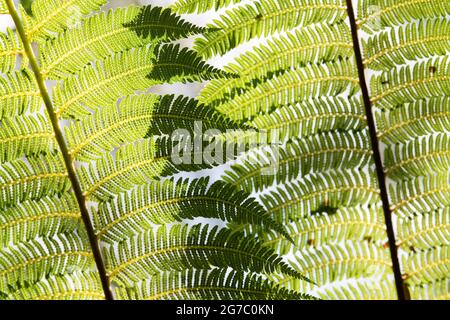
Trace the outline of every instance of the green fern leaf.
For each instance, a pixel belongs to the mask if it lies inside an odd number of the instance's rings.
[[[39,90],[35,81],[32,77],[29,71],[24,70],[20,72],[7,73],[5,78],[0,76],[0,120],[7,116],[10,117],[21,115],[27,112],[36,112],[40,107],[42,103]]]
[[[366,165],[370,160],[372,152],[368,147],[369,143],[366,130],[361,133],[349,134],[337,132],[331,132],[326,134],[311,136],[304,139],[296,140],[289,142],[284,146],[280,146],[276,152],[270,151],[261,153],[259,152],[250,153],[244,160],[242,164],[232,165],[232,172],[228,171],[223,178],[226,181],[237,186],[241,189],[248,191],[259,191],[267,187],[271,186],[274,182],[279,183],[294,179],[301,175],[305,175],[312,172],[319,172],[324,170],[339,169],[348,169],[360,167]],[[269,171],[274,164],[276,165],[276,172]]]
[[[26,65],[27,60],[23,47],[22,43],[16,34],[9,28],[6,30],[6,34],[0,31],[0,72],[2,73],[13,72],[18,62],[22,66]]]
[[[298,219],[306,216],[324,207],[330,208],[349,207],[364,203],[374,203],[379,201],[379,190],[377,186],[377,181],[372,177],[362,173],[358,170],[340,170],[336,171],[323,172],[309,175],[299,180],[285,184],[283,188],[279,187],[274,191],[267,194],[263,195],[261,199],[268,211],[273,217],[275,221],[286,222]]]
[[[11,118],[6,118],[1,121],[4,126],[0,132],[0,163],[2,163],[16,159],[26,155],[38,155],[40,154],[51,153],[58,149],[54,137],[54,133],[48,121],[44,116],[37,114],[36,117],[30,116],[26,116]]]
[[[256,37],[266,36],[281,31],[291,29],[297,26],[306,25],[332,19],[335,21],[342,19],[346,12],[347,8],[341,1],[329,0],[285,0],[281,1],[267,0],[260,0],[245,6],[240,6],[232,10],[228,11],[212,24],[207,26],[211,29],[218,29],[218,31],[205,34],[203,38],[196,39],[196,51],[205,58],[209,58],[215,55],[222,55],[246,41]]]
[[[237,190],[231,186],[220,181],[209,186],[209,179],[185,180],[177,180],[170,179],[161,182],[157,181],[134,190],[130,193],[121,193],[114,202],[106,202],[100,205],[97,215],[93,219],[97,235],[103,241],[120,241],[151,228],[154,223],[162,225],[200,217],[222,220],[239,224],[259,226],[265,229],[273,229],[285,237],[289,237],[283,227],[271,220],[260,205],[246,193]],[[122,227],[126,224],[128,226],[133,225],[134,229]]]
[[[22,8],[22,17],[24,21],[26,29],[26,34],[28,39],[43,39],[49,37],[51,38],[54,33],[64,31],[65,29],[78,25],[85,16],[98,9],[108,1],[106,0],[93,0],[87,2],[83,0],[65,0],[61,1],[53,0],[35,0],[32,5],[31,9],[32,13],[32,17],[26,15],[25,11]]]
[[[132,287],[124,288],[116,288],[115,293],[119,299],[132,300],[171,300],[169,299],[192,300],[202,299],[211,300],[280,300],[310,300],[315,298],[309,295],[299,293],[285,289],[256,274],[248,274],[226,269],[196,270],[192,270],[165,272],[144,281],[137,283]]]
[[[75,28],[70,28],[55,39],[44,43],[40,55],[42,73],[53,79],[63,79],[71,74],[80,72],[83,67],[92,62],[93,58],[97,60],[102,60],[114,53],[120,52],[134,48],[138,48],[162,40],[166,41],[175,40],[195,33],[199,33],[204,30],[189,23],[172,14],[168,9],[164,10],[159,7],[135,7],[119,8],[113,11],[97,14],[90,17],[81,25]]]
[[[203,103],[214,106],[233,98],[246,88],[249,88],[261,78],[269,80],[274,76],[284,73],[296,66],[301,67],[316,61],[330,62],[341,57],[351,55],[352,51],[351,37],[347,26],[341,25],[334,27],[329,27],[323,24],[319,24],[314,27],[308,27],[293,31],[285,36],[269,40],[267,44],[254,48],[254,50],[238,57],[235,62],[230,64],[225,68],[228,72],[239,75],[239,78],[227,79],[219,79],[211,81],[202,91],[198,99]]]
[[[104,253],[107,258],[107,273],[113,284],[120,286],[131,286],[135,283],[144,280],[161,271],[179,271],[192,268],[201,269],[208,269],[212,266],[224,268],[231,267],[238,271],[245,271],[254,270],[258,272],[266,271],[266,273],[281,272],[288,274],[298,279],[307,280],[300,272],[296,272],[283,262],[272,250],[263,247],[253,238],[247,238],[238,233],[234,233],[227,229],[210,228],[199,224],[190,227],[186,224],[178,224],[171,227],[162,226],[155,231],[151,229],[137,236],[118,243],[109,249],[105,249]],[[135,252],[135,257],[130,260],[128,252]]]

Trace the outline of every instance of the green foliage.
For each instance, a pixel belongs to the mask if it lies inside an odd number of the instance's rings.
[[[17,26],[0,35],[0,299],[102,299],[110,292],[117,299],[349,299],[392,299],[396,297],[389,245],[382,201],[390,206],[402,279],[413,298],[444,299],[449,297],[450,182],[449,97],[449,2],[436,0],[359,0],[357,31],[361,41],[365,70],[358,70],[345,0],[256,0],[242,4],[237,0],[179,0],[170,9],[148,6],[103,10],[106,0],[34,0],[31,6],[10,7],[12,0],[0,0],[0,14],[11,14]],[[241,142],[242,152],[227,157],[226,173],[217,175],[216,163],[196,160],[210,142],[226,144]],[[206,140],[182,154],[187,162],[179,163],[172,157],[177,148],[171,136],[177,128],[190,134],[187,144],[200,137],[199,130],[219,129]],[[206,82],[197,100],[181,96],[151,94],[153,85]],[[362,72],[366,78],[380,146],[372,145],[360,82]],[[234,5],[206,27],[195,26],[174,13],[198,13],[225,8]],[[223,68],[213,67],[202,59],[232,54],[238,46],[245,52]],[[181,46],[179,41],[195,35],[194,50]],[[387,186],[379,186],[375,170],[386,173]],[[261,138],[267,146],[252,146],[251,138]],[[381,151],[382,165],[373,161],[372,153]],[[389,199],[380,198],[380,187],[388,189]]]

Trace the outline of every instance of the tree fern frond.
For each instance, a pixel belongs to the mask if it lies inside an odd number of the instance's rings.
[[[285,146],[280,146],[274,154],[274,151],[253,152],[246,156],[242,164],[236,164],[231,167],[231,171],[227,171],[223,179],[228,182],[246,191],[259,191],[273,184],[274,182],[279,183],[298,178],[299,175],[305,175],[313,172],[317,172],[335,169],[345,169],[358,168],[367,164],[371,158],[372,152],[369,147],[368,132],[364,130],[365,131],[353,133],[330,132],[288,142]],[[272,165],[276,166],[274,174],[263,174],[264,170],[268,170]]]
[[[364,64],[371,69],[378,70],[389,71],[399,65],[405,64],[409,61],[413,61],[422,58],[426,58],[434,55],[445,56],[450,50],[450,21],[441,19],[433,20],[420,20],[419,22],[411,23],[401,26],[397,29],[392,29],[388,31],[384,31],[369,39],[363,46],[366,51]]]
[[[94,160],[102,157],[105,152],[109,152],[125,143],[137,141],[145,137],[151,124],[152,118],[152,110],[158,101],[158,96],[150,94],[151,95],[142,95],[135,97],[131,96],[122,101],[118,106],[114,104],[103,108],[94,114],[86,116],[79,121],[72,124],[66,128],[65,133],[70,153],[73,158],[79,161],[85,161]]]
[[[345,208],[340,208],[333,212],[326,212],[325,208],[320,212],[314,215],[296,220],[288,223],[286,227],[288,233],[294,242],[289,241],[272,231],[268,231],[263,234],[262,239],[264,245],[272,248],[277,252],[283,255],[302,249],[313,248],[317,246],[323,246],[332,243],[338,243],[346,240],[359,241],[367,241],[377,244],[386,240],[386,227],[382,218],[382,211],[380,205],[373,205],[369,206],[360,206]]]
[[[305,26],[316,22],[329,21],[339,21],[346,15],[346,6],[341,0],[337,1],[333,0],[286,0],[282,1],[266,0],[260,0],[251,4],[238,7],[228,11],[212,24],[207,26],[212,29],[218,29],[217,31],[204,34],[202,38],[197,38],[195,48],[198,53],[205,58],[209,58],[215,55],[222,55],[233,48],[244,42],[256,37],[267,36],[276,32],[288,30],[298,26]]]
[[[137,283],[132,287],[125,288],[121,287],[116,288],[114,292],[118,299],[133,300],[164,300],[177,299],[196,300],[200,299],[205,300],[266,300],[305,300],[315,299],[312,296],[291,291],[285,289],[256,274],[252,273],[248,274],[241,272],[225,269],[199,270],[190,270],[163,272],[149,279]]]
[[[113,201],[100,204],[98,213],[93,216],[94,227],[97,231],[97,237],[103,241],[120,241],[149,229],[155,224],[163,225],[175,222],[181,222],[186,219],[193,219],[199,217],[220,219],[238,224],[246,224],[257,225],[266,230],[273,230],[284,237],[289,238],[284,228],[272,220],[258,202],[247,194],[221,181],[216,182],[209,187],[209,179],[202,178],[193,180],[188,179],[157,181],[151,182],[140,188],[135,189],[130,193],[122,193]]]
[[[388,112],[380,112],[376,113],[379,138],[384,142],[390,144],[400,143],[405,141],[412,140],[418,137],[438,133],[443,133],[450,132],[450,97],[437,97],[426,100],[420,100],[413,103],[409,103],[402,105],[395,109]]]
[[[197,27],[181,19],[173,14],[169,10],[151,6],[139,7],[130,6],[126,8],[119,8],[94,15],[85,20],[82,25],[75,28],[71,28],[59,35],[53,40],[45,42],[39,52],[42,72],[51,79],[63,79],[71,74],[78,73],[84,67],[94,60],[102,60],[112,54],[135,48],[141,47],[159,41],[167,41],[179,39],[190,34],[203,32],[203,28]]]
[[[411,66],[405,66],[397,70],[377,76],[372,78],[371,85],[372,98],[371,100],[373,104],[382,109],[392,109],[399,105],[431,97],[450,96],[450,64],[449,62],[450,56],[442,56],[444,57],[433,58],[423,62],[418,62]]]
[[[105,296],[97,274],[92,272],[81,272],[77,271],[67,275],[55,275],[38,282],[30,286],[21,288],[16,291],[9,293],[7,299],[16,300],[104,300]]]
[[[408,217],[415,213],[424,213],[450,206],[450,190],[449,173],[447,172],[436,175],[429,175],[424,177],[420,177],[413,180],[399,182],[395,187],[391,185],[389,191],[392,205],[391,208],[392,212],[401,217]]]
[[[34,283],[42,279],[51,275],[58,275],[69,274],[77,270],[84,270],[93,269],[95,265],[87,240],[87,236],[76,233],[70,234],[61,234],[52,238],[43,238],[21,243],[17,246],[5,248],[0,251],[0,291],[5,292],[14,291],[22,287],[28,283]]]
[[[107,2],[107,0],[93,0],[89,1],[79,0],[65,0],[61,1],[55,0],[35,0],[32,5],[32,16],[24,20],[26,28],[26,33],[29,40],[34,39],[44,39],[48,37],[52,37],[55,33],[60,32],[77,24],[80,23],[83,17],[97,10]]]
[[[67,234],[79,229],[82,223],[78,205],[74,196],[70,193],[66,193],[60,197],[46,197],[39,199],[39,201],[32,200],[26,201],[4,210],[0,216],[0,229],[2,236],[0,240],[0,247],[4,247],[10,244],[18,244],[22,242],[26,242],[41,237],[51,237],[63,233]]]
[[[212,266],[224,268],[231,267],[238,271],[249,271],[270,273],[279,272],[290,275],[297,279],[307,280],[300,272],[296,272],[283,262],[281,258],[270,249],[264,247],[253,237],[246,237],[242,234],[226,229],[211,228],[207,225],[198,224],[191,227],[186,224],[176,224],[170,227],[162,226],[155,231],[151,229],[136,236],[104,250],[106,261],[107,274],[113,284],[121,286],[131,286],[135,283],[146,279],[162,271],[180,271],[193,268],[198,269],[208,269]],[[134,252],[131,257],[129,252]]]
[[[274,106],[291,104],[313,98],[326,97],[330,96],[334,97],[350,89],[350,96],[359,89],[359,81],[355,67],[352,61],[342,61],[317,65],[309,65],[303,68],[289,71],[268,81],[257,85],[253,88],[249,89],[243,94],[235,97],[231,100],[227,101],[215,108],[220,112],[235,120],[240,120],[249,118],[257,115],[261,113],[269,112]]]
[[[402,270],[404,274],[404,277],[410,285],[418,285],[426,283],[431,283],[439,279],[448,279],[450,267],[450,246],[446,245],[442,245],[434,248],[416,253],[411,257],[407,257],[403,256],[402,263]]]
[[[450,245],[450,207],[422,214],[418,214],[400,220],[397,230],[397,234],[398,244],[414,250],[418,249],[421,250],[425,250],[432,247],[436,247],[442,245]]]
[[[51,153],[57,149],[56,141],[54,138],[54,133],[48,121],[44,116],[37,114],[35,117],[31,116],[25,116],[10,118],[6,118],[2,120],[2,129],[0,132],[0,163],[2,163],[13,160],[25,155],[37,155],[47,153]]]
[[[23,70],[19,72],[7,73],[5,77],[0,77],[0,120],[6,116],[11,117],[24,114],[26,111],[35,112],[40,109],[42,102],[39,90],[35,81],[31,74],[31,71]]]
[[[251,126],[267,133],[269,139],[276,138],[282,140],[292,137],[300,138],[325,132],[334,131],[342,131],[361,130],[367,127],[366,115],[364,113],[360,99],[354,98],[347,99],[343,97],[318,97],[318,98],[277,108],[274,112],[256,117],[251,121],[248,122]]]
[[[39,199],[47,195],[61,194],[68,190],[70,183],[67,178],[67,174],[61,156],[59,155],[48,155],[35,158],[30,158],[26,161],[19,159],[4,164],[0,166],[0,210],[17,204],[26,200],[35,199]]]
[[[449,171],[450,165],[450,137],[446,134],[435,134],[437,135],[427,136],[406,142],[403,146],[398,145],[394,145],[386,149],[385,154],[385,171],[388,176],[397,181],[410,179],[419,176],[424,176],[440,172],[445,173]]]
[[[201,13],[208,11],[212,9],[217,10],[223,7],[227,7],[231,4],[235,4],[241,2],[241,0],[179,0],[171,6],[172,10],[180,14]]]
[[[268,211],[276,221],[284,222],[293,221],[300,219],[322,209],[336,209],[340,207],[349,207],[361,204],[371,204],[379,201],[379,192],[376,179],[371,175],[364,173],[360,170],[341,170],[337,171],[322,172],[309,175],[300,180],[290,182],[261,197],[261,199]]]
[[[20,66],[26,65],[26,56],[23,47],[22,43],[17,35],[12,30],[8,28],[6,31],[6,33],[0,32],[0,72],[2,73],[13,72],[15,68],[19,60],[20,62]]]
[[[328,284],[348,279],[353,279],[382,276],[388,274],[392,266],[390,258],[389,251],[379,246],[366,242],[359,242],[347,241],[341,244],[329,244],[319,247],[310,248],[305,250],[297,251],[295,255],[295,260],[292,260],[290,264],[295,270],[302,270],[307,275],[316,283],[321,284]],[[312,289],[311,284],[288,276],[282,276],[277,282],[287,289],[305,292]]]
[[[239,78],[227,79],[217,79],[210,82],[200,93],[199,100],[203,103],[214,106],[232,98],[247,87],[251,87],[252,83],[264,77],[268,79],[275,75],[284,73],[294,68],[303,67],[310,63],[335,61],[340,57],[352,56],[353,49],[349,27],[345,25],[329,26],[325,24],[319,24],[312,27],[308,27],[290,32],[283,36],[269,40],[266,45],[261,45],[246,53],[240,56],[232,63],[226,66],[225,70],[234,74],[239,74]]]
[[[55,87],[53,95],[53,100],[57,109],[56,112],[59,116],[66,117],[78,117],[89,114],[89,109],[96,109],[101,106],[108,106],[114,104],[120,97],[132,94],[136,91],[140,90],[144,90],[151,86],[155,81],[147,77],[153,66],[151,59],[153,55],[153,48],[148,46],[134,50],[118,53],[106,59],[102,63],[86,67],[81,73],[70,77]]]
[[[430,284],[424,284],[416,286],[411,286],[412,299],[419,300],[448,300],[450,296],[450,279],[448,278],[440,279]]]
[[[183,82],[181,83],[208,80],[219,77],[228,77],[232,76],[223,71],[206,64],[196,52],[186,48],[181,48],[179,44],[165,44],[167,45],[158,46],[155,50],[154,67],[148,76],[151,79],[158,81],[170,83]]]
[[[450,11],[450,5],[447,1],[413,0],[409,1],[397,0],[370,0],[366,1],[359,1],[358,16],[359,18],[357,22],[358,27],[367,32],[376,31],[382,28],[395,25],[399,25],[420,19],[438,17],[445,17]],[[376,6],[377,10],[369,10],[372,6]]]

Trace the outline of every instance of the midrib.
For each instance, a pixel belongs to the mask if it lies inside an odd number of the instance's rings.
[[[39,67],[23,25],[19,15],[12,0],[5,0],[10,14],[15,24],[17,32],[23,44],[25,53],[29,60],[30,66],[35,76],[39,89],[40,94],[43,100],[50,119],[55,136],[65,163],[68,176],[70,181],[80,209],[81,215],[83,221],[87,232],[93,255],[99,274],[106,299],[111,300],[113,298],[110,287],[104,264],[100,251],[97,239],[94,232],[80,184],[76,175],[73,165],[73,159],[70,155],[61,129],[59,125],[59,121],[57,116],[54,111],[52,101],[45,83],[45,80]]]

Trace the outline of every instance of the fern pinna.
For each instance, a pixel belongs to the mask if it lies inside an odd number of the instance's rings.
[[[107,0],[34,0],[30,10],[14,6],[13,0],[0,0],[0,14],[10,14],[17,28],[0,33],[0,299],[306,299],[315,297],[329,299],[394,299],[408,293],[412,298],[445,299],[449,295],[448,124],[448,3],[440,1],[359,0],[357,7],[343,0],[179,0],[169,9],[146,6],[103,10]],[[177,163],[171,157],[175,149],[169,135],[180,128],[195,134],[199,121],[205,129],[240,129],[238,137],[261,136],[276,147],[252,147],[244,141],[244,154],[231,161],[231,168],[216,179],[212,163],[192,161]],[[149,89],[156,84],[209,81],[196,100],[180,96],[150,94]],[[194,14],[221,9],[222,14],[206,27],[194,26],[174,13]],[[202,59],[221,58],[241,48],[248,50],[221,70],[208,64]],[[193,51],[173,42],[191,36],[196,38]],[[235,143],[236,136],[217,133],[213,139]],[[183,155],[193,161],[199,150],[191,150]]]

